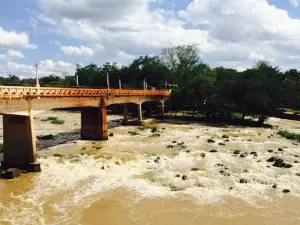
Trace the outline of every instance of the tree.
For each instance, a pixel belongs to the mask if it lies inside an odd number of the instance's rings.
[[[183,84],[186,81],[193,78],[191,77],[195,76],[195,74],[198,64],[203,62],[200,59],[199,54],[199,50],[197,46],[198,45],[180,45],[182,46],[163,48],[161,53],[162,57],[162,59],[166,64],[170,70],[173,76],[171,76],[171,82],[176,83],[179,85]]]

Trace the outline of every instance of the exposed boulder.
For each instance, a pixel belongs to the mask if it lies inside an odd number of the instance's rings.
[[[187,180],[189,178],[185,175],[183,175],[182,178],[182,180]]]
[[[269,162],[273,162],[273,166],[275,167],[284,168],[291,168],[292,166],[293,165],[283,162],[285,161],[281,159],[273,156],[273,157],[270,158],[266,161]]]
[[[240,150],[236,150],[232,153],[235,155],[236,155],[240,154]]]
[[[243,153],[239,156],[242,158],[244,158],[248,156],[248,153]]]
[[[240,179],[239,183],[247,183],[249,182],[245,179]]]

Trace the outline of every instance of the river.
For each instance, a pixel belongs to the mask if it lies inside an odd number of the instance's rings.
[[[300,132],[300,122],[271,118],[267,121],[275,127],[273,129],[236,127],[230,126],[222,127],[176,121],[167,121],[155,123],[159,131],[153,136],[150,129],[141,130],[132,126],[120,126],[117,120],[119,116],[109,116],[110,131],[115,135],[105,142],[79,141],[80,114],[65,112],[45,112],[35,118],[36,135],[53,134],[55,139],[38,143],[42,172],[35,174],[29,173],[13,180],[0,180],[0,224],[69,224],[132,225],[207,225],[211,224],[216,225],[280,224],[293,225],[300,224],[300,158],[300,143],[284,139],[276,134],[279,129]],[[279,168],[266,161],[273,156],[280,158],[293,166],[290,168]],[[56,125],[44,120],[51,115],[67,121],[64,125]],[[131,135],[129,131],[136,131],[138,135]],[[237,155],[233,152],[237,150],[241,151]],[[214,142],[208,143],[211,138]]]

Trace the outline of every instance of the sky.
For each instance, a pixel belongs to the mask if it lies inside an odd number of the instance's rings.
[[[65,71],[72,76],[75,72],[76,64],[85,65],[91,63],[102,64],[106,62],[115,62],[126,66],[134,59],[142,55],[160,54],[161,48],[185,44],[198,44],[201,59],[212,67],[219,66],[234,68],[241,71],[251,67],[259,60],[267,60],[273,65],[286,69],[293,68],[300,69],[300,0],[0,0],[0,76],[6,76],[11,73],[21,77],[33,78],[35,73],[34,65],[38,63],[39,75],[44,76],[51,74],[62,75]]]

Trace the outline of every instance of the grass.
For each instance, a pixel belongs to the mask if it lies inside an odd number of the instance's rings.
[[[3,143],[0,143],[0,153],[4,152],[3,151]]]
[[[296,133],[294,133],[286,131],[279,131],[278,134],[283,137],[290,140],[296,140],[300,141],[300,134]]]

